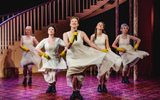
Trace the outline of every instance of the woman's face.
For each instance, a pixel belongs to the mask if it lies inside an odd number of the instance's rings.
[[[99,22],[96,27],[96,29],[103,30],[104,30],[104,24],[101,22]]]
[[[50,35],[54,35],[55,33],[55,31],[54,26],[53,28],[52,26],[48,28],[48,34]]]
[[[70,26],[73,28],[77,28],[79,25],[78,20],[75,18],[74,18],[70,20]]]
[[[32,32],[32,28],[29,26],[27,26],[25,30],[25,34],[28,35],[30,35]]]
[[[125,34],[127,34],[129,29],[127,26],[123,26],[122,28],[121,26],[121,32]]]

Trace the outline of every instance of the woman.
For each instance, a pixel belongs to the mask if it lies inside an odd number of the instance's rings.
[[[98,22],[96,26],[96,28],[94,34],[91,35],[91,41],[94,43],[100,48],[105,51],[106,51],[106,55],[109,60],[110,61],[116,65],[117,64],[119,64],[119,60],[121,60],[120,56],[116,55],[115,53],[111,51],[109,44],[109,42],[108,35],[104,34],[106,33],[104,29],[105,28],[105,24],[102,22]],[[99,84],[97,90],[99,92],[107,92],[107,89],[105,85],[106,82],[109,77],[110,71],[107,72],[102,76],[98,78],[99,80]],[[99,68],[101,66],[98,66],[98,70]]]
[[[102,49],[98,47],[93,43],[90,41],[85,32],[78,30],[79,23],[77,22],[79,21],[77,17],[72,17],[70,20],[70,27],[71,27],[70,31],[66,32],[63,34],[63,38],[65,43],[68,48],[66,56],[67,66],[68,64],[67,76],[66,74],[67,78],[68,85],[72,87],[73,91],[72,95],[70,97],[71,100],[73,100],[77,98],[81,100],[83,99],[83,98],[80,93],[81,85],[82,87],[82,82],[84,78],[84,72],[87,68],[87,66],[92,65],[97,65],[97,64],[101,65],[99,71],[98,77],[104,75],[105,73],[106,72],[110,70],[110,69],[114,64],[106,58],[106,53],[104,53],[101,51]],[[84,45],[83,42],[86,42],[90,47]],[[120,62],[121,64],[121,61]]]
[[[43,39],[36,47],[37,50],[42,57],[42,64],[39,70],[39,71],[43,71],[44,78],[45,80],[48,84],[48,90],[47,88],[46,93],[56,93],[56,75],[58,70],[62,69],[66,69],[66,64],[63,58],[60,58],[59,54],[58,56],[58,50],[59,46],[65,46],[63,41],[60,38],[54,37],[56,31],[54,26],[49,26],[48,31],[48,38]],[[45,52],[42,51],[42,48],[44,48]]]
[[[27,74],[29,75],[28,80],[28,85],[31,86],[32,84],[32,66],[34,65],[39,66],[40,58],[38,54],[35,49],[35,47],[38,43],[37,39],[33,36],[32,35],[32,27],[30,26],[26,26],[25,31],[25,35],[22,36],[20,42],[20,47],[23,51],[21,62],[21,66],[23,67],[23,73],[24,77],[23,84],[25,86],[27,86]]]
[[[130,67],[134,66],[139,60],[144,58],[144,56],[148,56],[149,54],[147,52],[143,51],[137,50],[139,46],[141,40],[138,38],[134,36],[128,34],[129,27],[128,25],[124,23],[125,24],[122,24],[120,29],[121,33],[122,34],[118,35],[112,45],[112,47],[116,49],[118,52],[119,50],[119,55],[120,53],[122,60],[123,58],[123,63],[122,78],[122,83],[130,83],[128,77],[129,79],[129,73],[128,75],[130,68]],[[130,42],[131,40],[135,41],[135,43],[134,47],[132,47]]]

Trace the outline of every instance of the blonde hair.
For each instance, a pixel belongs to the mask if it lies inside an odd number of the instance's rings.
[[[31,30],[31,36],[32,34],[32,27],[30,26],[26,26],[24,30],[26,35],[26,30]]]
[[[30,26],[26,26],[25,30],[26,29],[32,29],[32,27]]]

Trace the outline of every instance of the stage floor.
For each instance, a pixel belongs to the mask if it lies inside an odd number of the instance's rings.
[[[131,83],[129,84],[122,84],[121,82],[121,78],[117,76],[111,76],[107,83],[108,93],[98,93],[97,90],[98,80],[97,82],[96,76],[90,75],[86,75],[83,85],[82,90],[81,88],[81,93],[84,98],[84,100],[157,100],[159,99],[160,100],[160,80],[153,80],[155,79],[149,80],[141,79],[138,81],[134,83],[133,83],[132,79],[130,79]],[[0,100],[69,100],[69,98],[72,92],[71,88],[67,86],[66,81],[65,73],[64,72],[58,74],[58,78],[56,86],[57,92],[56,94],[46,94],[45,92],[47,88],[47,84],[44,80],[42,74],[33,74],[33,83],[32,87],[23,87],[22,85],[23,77],[21,74],[18,79],[0,79]]]

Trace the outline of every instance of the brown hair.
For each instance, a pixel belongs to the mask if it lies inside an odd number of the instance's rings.
[[[98,23],[102,23],[104,28],[102,31],[102,33],[106,33],[105,28],[105,23],[101,21],[97,23],[98,24]],[[96,27],[94,33],[95,35],[93,40],[95,41],[97,37],[97,30]],[[96,25],[96,26],[97,26],[97,25]]]
[[[48,28],[51,27],[53,27],[55,32],[56,32],[56,29],[54,25],[49,25]]]
[[[73,16],[70,18],[70,22],[72,19],[77,19],[78,23],[79,21],[79,17]]]

